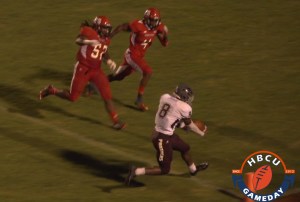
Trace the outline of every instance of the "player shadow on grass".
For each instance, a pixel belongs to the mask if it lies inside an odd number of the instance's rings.
[[[4,137],[19,143],[24,144],[36,149],[40,152],[48,154],[56,157],[57,158],[62,158],[68,162],[76,165],[83,170],[88,172],[97,177],[105,178],[116,181],[120,184],[112,186],[96,186],[104,192],[110,192],[115,189],[122,188],[128,188],[124,185],[125,177],[128,171],[128,163],[117,160],[100,160],[93,157],[87,154],[84,154],[79,152],[66,149],[62,149],[60,146],[48,141],[46,141],[41,138],[36,137],[28,135],[25,133],[18,132],[13,129],[0,126],[0,136]],[[143,183],[133,180],[130,187],[140,187],[145,186]]]
[[[43,103],[38,100],[38,95],[34,96],[33,96],[28,92],[27,92],[22,88],[18,86],[0,84],[0,96],[2,100],[6,102],[9,106],[8,111],[14,113],[18,113],[35,118],[41,119],[45,117],[40,113],[40,110],[50,111],[56,113],[60,114],[67,117],[76,118],[80,120],[89,122],[94,124],[106,126],[106,127],[111,128],[111,126],[103,123],[97,120],[92,119],[88,117],[81,116],[73,114],[63,109],[52,105],[48,103]]]
[[[36,66],[31,68],[39,69],[36,73],[23,77],[22,80],[27,84],[34,84],[36,79],[37,80],[48,81],[48,80],[52,82],[48,83],[45,83],[45,86],[53,82],[57,83],[55,82],[63,83],[63,85],[68,86],[70,85],[70,82],[72,78],[72,68],[70,68],[70,71],[66,72],[60,71],[56,71],[52,69],[44,68]]]
[[[235,193],[237,192],[227,189],[221,188],[217,188],[216,190],[221,193],[234,199],[236,199],[242,202],[243,198],[240,196],[243,196],[239,193]],[[187,172],[188,173],[174,174],[168,174],[168,176],[175,177],[190,178],[194,177],[192,176]]]
[[[125,177],[128,172],[128,163],[117,160],[100,160],[93,157],[87,154],[81,153],[76,151],[68,150],[61,150],[60,155],[63,159],[68,161],[75,165],[76,165],[95,176],[115,181],[122,184],[111,186],[95,186],[99,188],[104,192],[110,192],[115,189],[123,188],[127,188],[124,183],[125,181]],[[140,187],[145,186],[144,184],[132,179],[130,187]]]
[[[113,102],[124,107],[134,110],[139,112],[143,112],[141,110],[136,107],[138,106],[136,106],[132,104],[133,105],[127,104],[118,99],[114,98],[113,97]]]
[[[274,146],[280,148],[288,148],[288,146],[278,139],[270,137],[267,137],[261,134],[243,129],[231,126],[219,126],[215,124],[212,122],[207,122],[208,127],[210,132],[210,128],[215,131],[215,135],[220,135],[223,137],[229,138],[234,140],[238,140],[244,142],[253,142],[257,146],[261,145],[266,146]]]

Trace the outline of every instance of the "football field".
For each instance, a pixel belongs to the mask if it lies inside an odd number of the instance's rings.
[[[233,185],[231,171],[239,168],[246,157],[255,151],[266,150],[274,152],[282,158],[289,169],[300,169],[299,155],[300,151],[300,0],[241,1],[237,0],[191,0],[187,1],[171,0],[136,1],[132,0],[111,0],[107,1],[91,0],[25,0],[2,0],[0,23],[1,32],[0,117],[0,202],[90,202],[109,201],[220,202],[239,202],[244,195]],[[163,22],[169,28],[169,47],[163,48],[157,39],[146,53],[146,60],[153,69],[153,75],[145,91],[145,103],[149,104],[150,111],[140,112],[133,107],[140,77],[139,73],[134,73],[123,81],[111,83],[114,102],[121,119],[129,125],[122,131],[113,130],[100,95],[84,96],[73,103],[51,96],[41,101],[37,99],[39,91],[48,84],[61,88],[69,89],[78,46],[74,43],[82,21],[92,19],[97,15],[109,16],[113,26],[141,18],[148,7],[156,7],[160,10]],[[124,181],[130,165],[143,166],[156,166],[155,152],[150,137],[154,124],[154,119],[160,96],[164,93],[172,92],[178,83],[188,83],[194,91],[193,118],[204,121],[208,127],[208,133],[202,138],[178,129],[177,133],[190,144],[192,156],[196,162],[208,161],[210,165],[207,170],[194,177],[190,177],[186,166],[178,153],[174,154],[171,173],[165,176],[141,176],[134,179],[132,186],[126,188]],[[123,60],[123,54],[129,43],[129,33],[123,32],[114,37],[109,48],[110,55],[119,65]],[[297,172],[295,184],[279,201],[300,202],[300,178]],[[109,69],[104,63],[102,67],[109,74]]]

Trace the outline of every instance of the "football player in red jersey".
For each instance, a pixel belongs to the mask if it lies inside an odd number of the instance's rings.
[[[178,136],[175,132],[176,127],[180,127],[193,132],[200,136],[204,136],[207,128],[200,130],[191,119],[192,113],[192,109],[191,105],[194,98],[193,90],[185,84],[179,84],[173,94],[163,94],[160,99],[159,105],[155,119],[155,127],[152,136],[152,142],[154,147],[155,147],[158,166],[154,167],[138,167],[132,166],[126,179],[125,184],[129,185],[131,181],[135,176],[146,175],[164,175],[169,173],[171,168],[171,163],[173,159],[173,151],[177,151],[181,153],[181,156],[189,169],[190,175],[194,176],[200,171],[205,170],[208,166],[208,162],[203,162],[197,165],[196,166],[190,154],[190,146]]]
[[[80,32],[75,41],[80,47],[77,53],[77,62],[76,62],[70,87],[70,90],[61,90],[56,88],[52,85],[49,85],[40,91],[40,95],[39,96],[40,100],[50,95],[56,95],[56,96],[73,102],[79,98],[88,82],[92,82],[96,87],[100,93],[104,101],[106,110],[109,114],[113,123],[113,128],[118,130],[124,128],[125,124],[119,121],[118,116],[112,102],[112,95],[109,82],[106,75],[101,68],[102,58],[112,70],[116,67],[116,63],[110,59],[108,52],[108,47],[110,44],[110,38],[109,38],[112,27],[109,20],[106,16],[97,16],[93,21],[92,25],[90,25],[86,22],[82,24]]]
[[[115,73],[108,75],[109,81],[122,80],[129,75],[134,71],[138,71],[142,74],[142,78],[139,83],[138,94],[135,103],[140,110],[145,112],[149,108],[144,104],[143,100],[143,96],[145,88],[151,76],[152,72],[152,68],[149,66],[144,58],[144,56],[147,50],[151,45],[156,36],[164,47],[168,45],[168,30],[166,26],[161,22],[161,18],[160,13],[156,8],[150,8],[145,11],[144,16],[142,20],[135,20],[130,23],[125,23],[118,26],[111,32],[111,37],[122,31],[126,31],[131,32],[130,37],[129,44],[130,42],[129,48],[125,51],[123,64],[119,66],[119,67]]]

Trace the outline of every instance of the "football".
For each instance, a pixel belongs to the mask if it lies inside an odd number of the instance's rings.
[[[255,173],[254,172],[253,181],[253,186],[255,190],[259,190],[263,189],[268,186],[272,179],[272,170],[270,166],[268,165],[264,165],[257,169]]]
[[[193,120],[194,124],[202,131],[205,132],[207,129],[207,127],[204,122],[203,122],[199,120]]]

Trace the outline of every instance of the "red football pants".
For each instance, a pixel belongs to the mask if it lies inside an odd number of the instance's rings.
[[[105,74],[101,68],[90,68],[78,62],[77,62],[74,69],[73,76],[71,83],[70,90],[70,95],[69,100],[73,101],[77,100],[82,93],[84,91],[85,87],[89,81],[93,83],[96,87],[104,100],[108,100],[112,99],[112,95],[110,87],[109,82]]]
[[[116,76],[116,80],[122,80],[126,77],[130,75],[133,71],[137,71],[141,73],[142,74],[151,74],[152,72],[152,68],[149,66],[144,58],[131,54],[129,50],[126,50],[125,54],[124,55],[124,60],[121,66],[121,68],[119,72]]]

